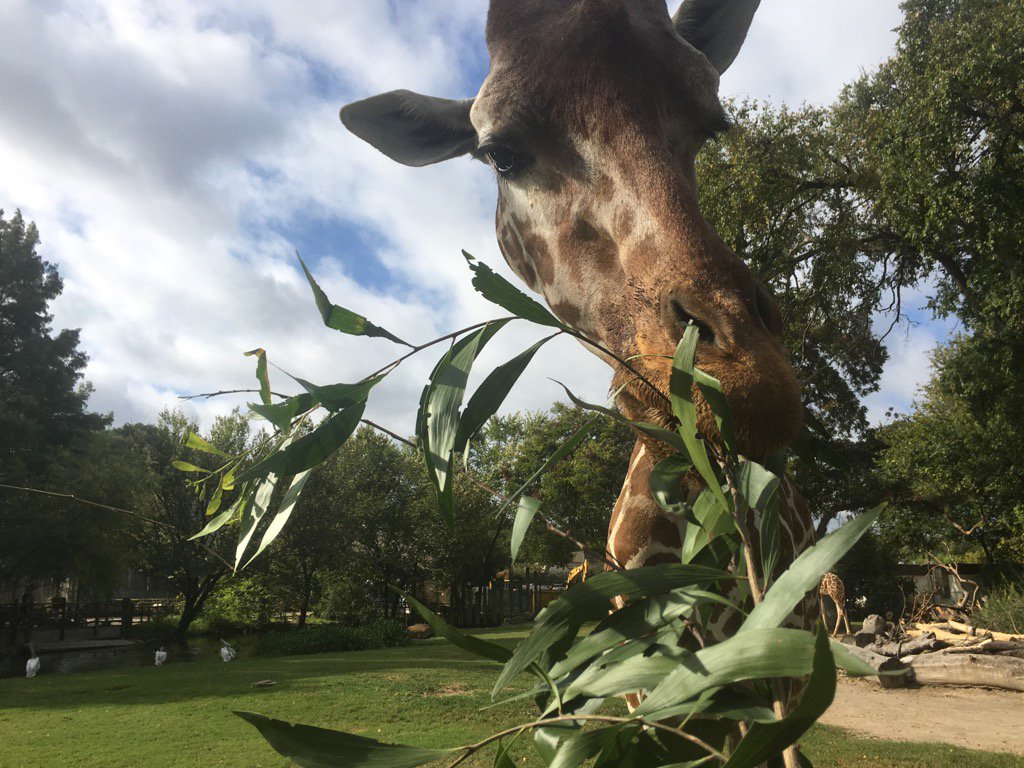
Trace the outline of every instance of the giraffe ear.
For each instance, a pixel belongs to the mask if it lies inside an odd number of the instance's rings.
[[[341,109],[340,118],[347,129],[395,161],[410,166],[423,166],[443,161],[468,153],[477,147],[477,134],[470,121],[470,109],[474,100],[452,100],[426,96],[405,90],[396,90],[347,105]]]
[[[760,0],[685,0],[674,15],[673,22],[677,33],[686,41],[702,52],[720,74],[724,73],[736,57],[743,43]]]

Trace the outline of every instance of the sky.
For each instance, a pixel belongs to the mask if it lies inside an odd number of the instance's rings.
[[[402,352],[387,340],[346,337],[323,327],[294,254],[299,250],[332,300],[417,343],[501,313],[474,292],[460,250],[466,249],[512,280],[493,239],[495,184],[489,168],[465,158],[422,169],[400,167],[344,131],[336,114],[343,103],[399,87],[459,99],[474,95],[487,70],[484,0],[3,0],[0,17],[0,208],[35,221],[42,235],[40,254],[60,269],[65,291],[53,306],[55,328],[80,328],[94,410],[114,414],[115,422],[154,421],[161,409],[179,407],[203,425],[247,399],[241,396],[182,402],[181,395],[253,386],[254,365],[243,352],[261,346],[279,368],[316,383],[357,380]],[[791,104],[832,102],[843,84],[891,55],[900,17],[897,0],[763,0],[740,57],[722,79],[721,94]],[[610,371],[574,341],[560,338],[544,348],[506,404],[506,410],[546,408],[561,395],[555,377],[592,402],[605,399]],[[917,324],[902,324],[887,340],[891,355],[878,392],[867,400],[871,420],[880,421],[889,407],[904,411],[929,372],[928,351],[951,330],[916,309],[924,300],[920,294],[908,302]],[[401,433],[411,433],[418,394],[440,352],[429,351],[405,363],[371,397],[368,415]],[[485,372],[522,350],[542,334],[519,322],[500,333],[476,366]],[[276,390],[297,390],[276,367],[270,373]]]

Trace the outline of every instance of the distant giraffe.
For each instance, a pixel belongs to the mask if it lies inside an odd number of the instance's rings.
[[[837,612],[836,625],[830,634],[834,636],[838,632],[840,621],[844,622],[847,634],[852,634],[845,607],[845,585],[837,573],[829,572],[824,575],[820,583],[818,599],[821,618],[825,623],[824,596],[828,596],[836,606]]]

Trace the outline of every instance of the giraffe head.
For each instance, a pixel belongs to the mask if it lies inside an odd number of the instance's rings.
[[[397,90],[346,106],[340,115],[347,128],[398,162],[420,166],[468,154],[494,167],[499,187],[496,224],[499,245],[508,264],[531,289],[543,294],[554,314],[624,359],[667,394],[672,354],[688,322],[700,328],[697,365],[721,381],[733,415],[740,449],[748,455],[763,455],[790,443],[800,425],[800,389],[779,338],[782,323],[774,300],[698,212],[694,163],[702,143],[729,125],[717,93],[719,76],[736,56],[759,0],[686,0],[673,19],[662,0],[491,0],[486,33],[492,67],[476,98],[457,102]],[[665,400],[610,358],[622,408],[629,417],[667,423],[672,419]],[[697,402],[703,430],[713,437],[715,424],[705,403]]]

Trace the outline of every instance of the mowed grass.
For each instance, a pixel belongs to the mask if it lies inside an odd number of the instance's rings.
[[[235,766],[284,768],[289,762],[272,751],[253,728],[231,714],[232,710],[256,711],[285,720],[347,730],[382,740],[441,748],[474,741],[535,714],[529,700],[486,710],[498,666],[467,655],[437,638],[400,649],[281,658],[252,658],[243,652],[236,661],[225,665],[212,655],[208,661],[152,667],[59,676],[44,674],[35,679],[0,680],[0,766],[6,768],[94,766],[113,767]],[[821,768],[925,768],[954,765],[960,768],[1024,768],[1024,759],[939,745],[902,744],[853,738],[836,729],[818,727],[803,740],[807,754]],[[517,766],[540,768],[540,763],[524,738],[515,751]],[[526,630],[506,629],[483,632],[491,640],[512,645]],[[494,755],[488,750],[463,765],[490,766]],[[270,678],[279,685],[254,689],[252,682]]]

